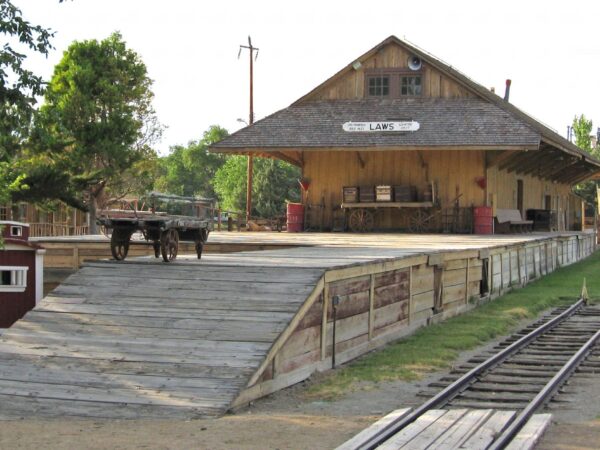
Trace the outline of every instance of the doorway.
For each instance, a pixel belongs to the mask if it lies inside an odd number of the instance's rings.
[[[523,203],[524,191],[523,180],[517,180],[517,208],[520,212],[522,217],[523,217]]]

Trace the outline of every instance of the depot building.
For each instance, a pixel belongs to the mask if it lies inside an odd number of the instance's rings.
[[[391,36],[354,60],[340,71],[288,107],[236,132],[212,147],[212,151],[282,159],[301,168],[303,181],[304,225],[307,229],[332,230],[358,226],[358,231],[395,229],[470,232],[475,208],[486,206],[494,217],[501,210],[518,211],[525,220],[528,214],[545,213],[544,226],[552,230],[576,230],[582,227],[582,200],[572,193],[572,186],[600,172],[600,162],[510,103],[508,84],[502,97],[425,52],[395,37]]]

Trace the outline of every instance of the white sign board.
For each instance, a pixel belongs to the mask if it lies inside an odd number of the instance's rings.
[[[420,124],[415,121],[383,121],[381,122],[347,122],[343,124],[343,130],[347,132],[405,132],[410,131],[410,132],[419,130]]]

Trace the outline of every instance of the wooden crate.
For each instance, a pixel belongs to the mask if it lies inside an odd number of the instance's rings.
[[[415,186],[407,185],[403,185],[399,186],[393,186],[394,196],[394,201],[399,202],[415,202],[417,199],[417,191]]]
[[[359,201],[359,191],[358,187],[354,186],[350,187],[343,187],[343,202],[346,203],[355,203]]]
[[[373,186],[360,186],[359,189],[359,196],[360,202],[375,202],[375,187]]]
[[[393,198],[392,195],[392,187],[388,185],[378,185],[380,186],[376,186],[376,201],[379,202],[391,202]]]

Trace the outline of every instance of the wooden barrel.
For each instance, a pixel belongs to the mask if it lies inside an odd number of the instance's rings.
[[[473,212],[474,230],[474,234],[493,234],[493,211],[491,207],[482,206],[480,207],[474,207]]]
[[[287,232],[299,232],[303,231],[304,215],[304,206],[299,203],[287,203]]]

